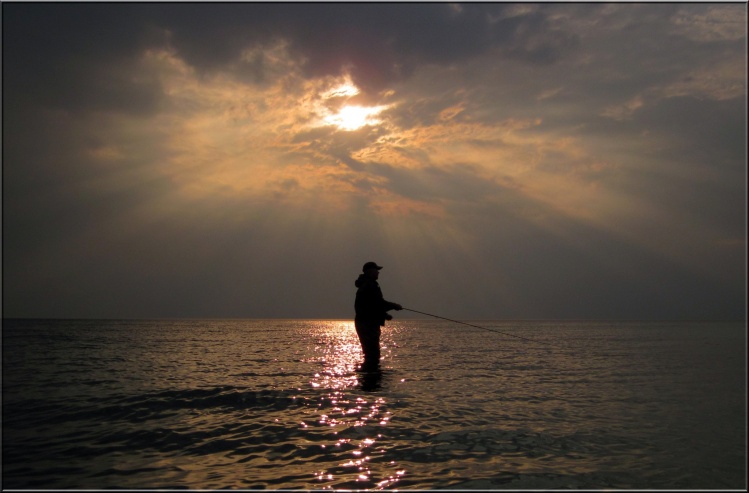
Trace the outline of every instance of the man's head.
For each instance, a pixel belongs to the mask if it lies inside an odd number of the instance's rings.
[[[384,267],[378,265],[374,262],[368,262],[364,264],[362,269],[363,273],[375,279],[379,278],[379,270]]]

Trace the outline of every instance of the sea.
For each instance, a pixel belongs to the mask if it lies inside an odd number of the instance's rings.
[[[2,320],[2,489],[110,489],[364,490],[691,489],[744,490],[747,486],[747,327],[745,322],[469,321],[472,326],[437,319],[395,320],[383,327],[381,371],[360,373],[361,352],[352,320]]]

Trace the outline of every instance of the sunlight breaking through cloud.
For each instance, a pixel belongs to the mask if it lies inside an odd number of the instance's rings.
[[[376,125],[382,122],[376,116],[387,108],[387,106],[368,107],[346,105],[336,113],[325,118],[325,122],[336,126],[344,130],[356,130],[366,125]]]
[[[699,306],[742,306],[745,243],[746,11],[741,6],[688,4],[465,4],[458,7],[440,4],[161,5],[117,4],[120,17],[88,4],[11,4],[4,7],[4,203],[9,307],[29,306],[30,300],[48,299],[49,313],[105,310],[105,306],[156,307],[162,293],[170,293],[174,313],[218,305],[233,313],[281,313],[285,309],[272,293],[295,288],[301,311],[350,313],[343,291],[316,303],[303,294],[298,269],[309,265],[330,289],[350,282],[328,276],[364,255],[389,261],[403,271],[402,288],[423,301],[460,291],[455,308],[473,314],[530,314],[548,304],[550,314],[585,314],[594,309],[582,300],[612,288],[611,313],[673,313]],[[629,292],[646,293],[652,304],[626,303]],[[141,293],[144,277],[156,282],[157,295]],[[197,286],[213,286],[202,306]],[[554,279],[568,280],[574,288],[559,288]],[[245,291],[263,302],[246,304]],[[74,291],[68,288],[70,277],[81,278]],[[120,291],[102,299],[112,284]],[[654,296],[647,287],[665,285]]]

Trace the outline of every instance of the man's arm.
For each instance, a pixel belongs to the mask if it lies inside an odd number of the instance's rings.
[[[388,311],[394,309],[398,311],[402,310],[403,308],[400,304],[384,300],[383,299],[385,306],[385,310]]]

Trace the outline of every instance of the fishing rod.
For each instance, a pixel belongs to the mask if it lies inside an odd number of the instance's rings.
[[[495,329],[480,326],[436,315],[404,307],[401,309],[445,320],[473,327],[498,333],[508,336],[514,337],[528,341],[532,342],[539,343],[561,348],[561,346],[551,343],[534,339],[527,338]]]

